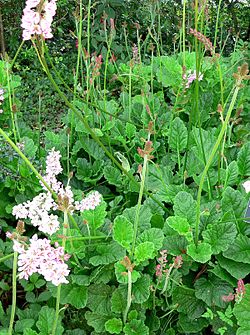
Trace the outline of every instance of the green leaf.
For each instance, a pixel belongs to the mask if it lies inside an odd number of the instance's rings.
[[[232,219],[239,218],[243,217],[247,206],[247,202],[246,200],[241,193],[241,192],[230,187],[227,187],[223,194],[222,201],[222,209],[225,214],[226,212],[230,213]]]
[[[151,223],[150,223],[152,216],[149,206],[143,205],[142,205],[140,209],[139,218],[139,226],[138,228],[139,232],[142,232],[150,228],[151,228]],[[123,216],[125,216],[130,222],[134,223],[136,211],[137,206],[133,206],[135,207],[128,208],[123,211]]]
[[[181,85],[182,81],[182,70],[181,66],[178,62],[174,57],[164,56],[160,56],[162,57],[157,57],[155,60],[155,64],[156,74],[158,81],[161,82],[164,87],[178,87]]]
[[[87,210],[83,211],[81,215],[82,219],[87,221],[90,227],[94,230],[95,230],[104,224],[104,221],[107,213],[106,210],[106,202],[102,201],[100,205],[99,205],[93,210]]]
[[[204,278],[201,278],[196,281],[194,287],[195,285],[195,294],[197,298],[202,300],[209,306],[213,306],[215,305],[219,307],[224,308],[227,304],[222,300],[222,296],[227,295],[231,292],[233,291],[233,287],[226,282],[214,276],[213,275],[208,277],[208,279]]]
[[[92,165],[90,162],[89,162],[84,158],[78,158],[76,161],[77,172],[76,175],[77,179],[82,180],[85,182],[94,183],[100,179],[102,177],[103,173],[103,160],[95,160]]]
[[[237,280],[234,278],[224,269],[218,264],[214,266],[213,269],[209,269],[208,271],[212,273],[217,277],[227,282],[234,287],[235,286],[237,286]]]
[[[21,141],[24,142],[24,154],[29,158],[34,158],[36,154],[36,152],[38,148],[34,143],[34,141],[30,138],[25,136],[25,137],[22,138]]]
[[[205,310],[205,303],[195,297],[195,290],[182,286],[178,286],[174,289],[172,297],[173,301],[173,305],[177,305],[177,311],[182,313],[186,313],[189,317],[191,320],[199,318],[204,312]]]
[[[163,230],[165,237],[163,244],[163,248],[168,250],[168,253],[175,256],[179,255],[184,252],[186,252],[187,247],[188,243],[186,238],[183,236],[181,236],[174,230],[165,222],[163,229]]]
[[[39,334],[35,331],[31,329],[25,329],[23,335],[37,335]]]
[[[5,314],[2,304],[1,300],[0,302],[0,320],[3,320],[4,316],[5,318]]]
[[[51,334],[52,329],[55,317],[55,310],[52,308],[47,307],[49,306],[43,306],[40,312],[39,313],[39,317],[37,322],[36,323],[37,328],[39,329],[40,333],[39,335],[46,335]],[[56,334],[57,335],[59,335],[63,334],[63,330],[64,330],[61,324],[61,319],[60,315],[57,323]]]
[[[250,317],[250,284],[246,284],[245,287],[246,292],[242,300],[234,306],[233,311],[234,314],[237,320],[237,324],[239,325],[239,329],[237,331],[236,335],[249,335],[250,333],[250,321],[249,323]]]
[[[184,218],[177,216],[171,216],[167,218],[166,222],[170,227],[181,235],[193,238],[190,230],[191,229],[189,224],[186,218]]]
[[[150,242],[152,242],[154,245],[155,252],[161,249],[162,247],[164,236],[162,229],[156,228],[151,228],[145,231],[141,234],[139,236],[137,239],[137,243]]]
[[[140,304],[148,300],[148,299],[150,295],[150,289],[151,279],[149,275],[143,275],[142,277],[138,279],[134,285],[132,287],[133,302],[135,303],[139,303]]]
[[[91,156],[95,159],[98,160],[102,160],[104,156],[105,155],[103,150],[94,140],[87,137],[84,137],[80,136],[80,141],[83,149]]]
[[[127,290],[125,285],[120,285],[113,293],[111,299],[111,308],[112,312],[117,313],[121,313],[125,310],[127,301],[126,302],[127,296]]]
[[[186,192],[182,191],[178,193],[174,199],[174,205],[173,207],[175,215],[184,218],[186,218],[189,224],[193,227],[195,226],[196,210],[196,202],[193,198],[191,194],[190,194]]]
[[[224,257],[218,254],[217,259],[221,267],[228,271],[231,275],[232,276],[237,279],[243,279],[248,275],[250,274],[250,264],[246,264],[239,262],[234,261],[230,259]]]
[[[135,260],[136,264],[138,264],[146,260],[154,258],[154,244],[151,242],[144,242],[135,247]]]
[[[125,217],[121,215],[121,216],[116,217],[114,221],[113,234],[114,240],[120,244],[122,246],[128,250],[130,250],[130,246],[133,240],[134,231],[133,230],[133,226],[131,222]]]
[[[197,262],[201,263],[205,263],[210,260],[212,253],[212,251],[211,246],[207,243],[203,242],[199,244],[197,246],[193,243],[187,246],[187,253],[191,258]]]
[[[149,335],[149,328],[142,322],[144,321],[138,320],[131,320],[130,322],[126,324],[123,330],[125,335]]]
[[[136,126],[130,123],[126,123],[126,129],[125,127],[126,136],[130,139],[131,139],[135,136],[136,132]]]
[[[118,187],[122,186],[122,175],[120,171],[116,168],[108,165],[104,167],[103,173],[105,178],[108,182],[109,184],[114,185]]]
[[[51,292],[47,291],[44,291],[40,293],[37,299],[37,302],[41,302],[48,301],[51,297]]]
[[[124,257],[126,253],[124,249],[118,243],[114,241],[107,245],[101,245],[96,247],[96,251],[98,255],[92,256],[89,260],[90,263],[95,266],[113,263],[120,259]]]
[[[128,283],[128,279],[127,270],[125,266],[124,266],[120,261],[115,264],[115,272],[117,280],[119,283],[126,284]],[[135,283],[140,276],[141,276],[139,272],[134,269],[131,274],[132,279],[132,283]]]
[[[190,334],[192,333],[199,334],[202,329],[208,326],[209,323],[208,322],[205,318],[200,318],[192,320],[190,320],[189,316],[185,314],[181,313],[179,315],[179,320],[177,325],[181,328],[181,333]]]
[[[237,262],[240,262],[250,264],[250,238],[241,234],[239,234],[236,238],[233,245],[224,252],[223,255],[225,257],[233,260]]]
[[[111,301],[112,289],[110,286],[103,284],[93,284],[88,287],[88,298],[87,307],[93,311],[99,314],[108,315],[111,313]]]
[[[239,172],[237,163],[236,161],[232,161],[228,166],[226,170],[225,177],[225,187],[229,185],[235,185],[237,183],[238,177]]]
[[[120,334],[122,330],[123,324],[121,319],[113,318],[109,320],[105,323],[105,330],[111,334]]]
[[[67,285],[62,285],[61,289],[60,302],[63,304],[70,304],[76,308],[78,309],[83,308],[86,306],[88,296],[87,295],[87,288],[84,286],[80,286],[73,284],[65,284]],[[53,296],[56,297],[57,292],[57,288],[53,285],[49,285],[50,292],[51,291]]]
[[[237,161],[238,166],[240,175],[243,176],[249,176],[250,174],[250,142],[246,142],[241,149],[238,154]]]
[[[183,152],[186,148],[187,142],[187,136],[188,138],[187,132],[188,134],[187,129],[183,121],[178,117],[176,117],[172,123],[172,125],[169,131],[169,145],[172,150],[176,150],[179,153]]]
[[[222,251],[223,251],[227,250],[229,246],[233,243],[236,237],[237,233],[237,229],[234,223],[230,222],[222,222],[222,223],[215,224],[217,223],[211,224],[209,224],[206,229],[202,234],[204,241],[205,242],[211,245],[212,250],[213,254],[218,254]]]
[[[105,315],[101,315],[97,313],[88,311],[88,312],[85,313],[85,317],[88,325],[93,327],[95,329],[96,333],[101,333],[105,331],[105,324],[110,318],[110,316]]]
[[[24,319],[16,321],[15,326],[15,331],[18,332],[24,332],[25,329],[29,329],[30,328],[34,325],[35,321],[36,320],[30,319]]]

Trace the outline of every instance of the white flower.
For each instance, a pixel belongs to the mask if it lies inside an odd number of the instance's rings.
[[[244,188],[247,194],[248,193],[250,192],[250,180],[247,181],[242,184],[242,185]]]
[[[95,191],[94,191],[85,198],[80,202],[75,202],[75,208],[80,211],[89,210],[94,210],[101,202],[101,195],[99,192]]]

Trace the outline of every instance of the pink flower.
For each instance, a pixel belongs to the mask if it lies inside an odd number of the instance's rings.
[[[236,303],[239,303],[241,301],[245,294],[245,287],[244,283],[242,279],[239,279],[237,284],[237,288],[235,290],[235,294],[231,293],[230,294],[226,296],[222,296],[222,300],[226,302],[229,302],[235,300]]]
[[[80,202],[75,202],[75,208],[80,211],[89,210],[94,210],[101,202],[101,195],[99,192],[95,191],[91,193],[85,198]]]
[[[174,258],[174,268],[178,269],[179,267],[180,269],[183,263],[183,259],[181,255],[177,256]]]
[[[23,246],[17,250],[15,250],[19,252],[18,261],[18,271],[20,272],[19,277],[27,280],[33,273],[38,273],[44,276],[46,281],[50,281],[57,286],[63,283],[68,283],[67,277],[69,273],[68,265],[63,262],[68,259],[69,255],[65,254],[63,247],[57,247],[55,248],[50,245],[50,241],[47,239],[38,239],[37,235],[34,235],[30,240],[30,245],[25,247]]]
[[[51,26],[54,16],[56,12],[56,0],[26,0],[26,6],[23,11],[22,23],[21,26],[23,29],[23,40],[27,40],[31,39],[33,35],[41,35],[45,38],[49,38],[53,37],[51,30]]]
[[[228,293],[230,294],[226,296],[222,296],[222,300],[225,302],[228,302],[233,301],[235,297],[233,293]]]
[[[188,70],[187,74],[185,74],[184,73],[183,78],[186,82],[187,80],[185,88],[189,88],[191,84],[196,78],[196,72],[194,69],[193,73],[191,70]],[[199,73],[198,80],[199,81],[201,81],[203,78],[203,74]]]

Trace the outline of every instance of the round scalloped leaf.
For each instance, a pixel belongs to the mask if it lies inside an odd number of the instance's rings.
[[[199,279],[195,282],[195,296],[199,299],[203,300],[208,306],[214,306],[214,305],[222,308],[226,306],[226,303],[222,300],[222,296],[227,296],[228,294],[233,292],[233,287],[226,282],[220,279],[213,275],[207,279],[203,277]]]
[[[235,224],[231,222],[224,222],[214,225],[216,224],[209,224],[207,228],[203,233],[202,235],[204,239],[205,242],[210,244],[212,249],[213,254],[218,254],[222,251],[224,251],[228,249],[229,245],[231,245],[235,239],[235,238],[237,234],[237,230]]]
[[[134,234],[133,230],[133,226],[131,222],[125,217],[121,215],[121,216],[116,217],[114,221],[113,234],[114,240],[116,241],[122,246],[128,250],[130,250],[130,246],[133,240],[133,236]]]
[[[146,326],[145,325],[142,320],[131,320],[130,322],[126,324],[123,330],[124,330],[125,335],[149,335],[149,328]]]
[[[212,251],[211,246],[207,243],[203,242],[199,244],[197,246],[193,243],[187,246],[187,253],[191,258],[197,262],[201,263],[205,263],[209,261],[211,257],[212,253]]]
[[[138,264],[146,260],[154,258],[154,244],[151,242],[142,242],[144,243],[140,243],[135,249],[135,258],[136,264]]]
[[[105,326],[105,330],[111,334],[119,334],[121,333],[123,324],[121,319],[113,318],[107,321],[106,320]]]

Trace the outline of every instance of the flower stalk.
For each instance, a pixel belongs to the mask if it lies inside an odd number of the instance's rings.
[[[12,301],[11,314],[9,326],[8,333],[8,335],[12,335],[14,322],[16,307],[16,291],[17,285],[16,287],[17,275],[17,267],[18,253],[16,250],[14,253],[13,263],[12,276]]]

